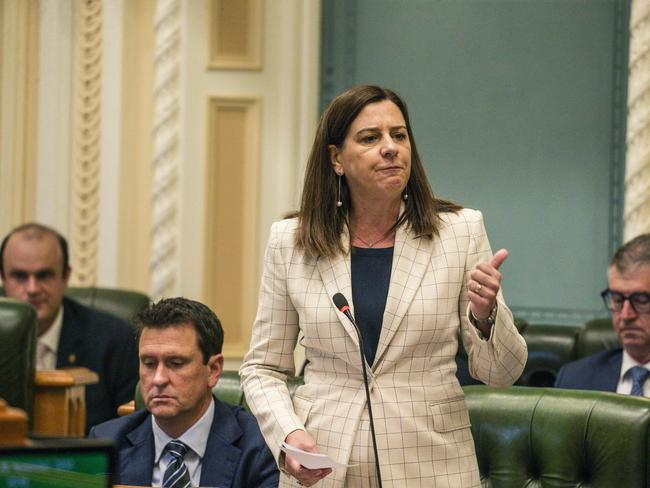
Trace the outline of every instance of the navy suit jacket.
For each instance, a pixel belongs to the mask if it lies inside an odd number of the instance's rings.
[[[568,363],[563,366],[558,373],[555,383],[555,387],[571,389],[594,390],[616,392],[620,376],[623,352],[622,348],[618,348],[600,352],[573,362]]]
[[[215,399],[215,411],[202,464],[200,485],[208,487],[231,488],[263,488],[278,487],[279,475],[276,464],[260,432],[255,418],[240,407],[227,404]],[[115,475],[116,483],[143,486],[151,486],[155,452],[153,429],[151,423],[151,414],[146,410],[141,410],[122,418],[115,419],[94,427],[91,431],[89,438],[111,438],[116,444],[118,455],[118,471]]]
[[[97,373],[99,377],[99,383],[86,386],[87,431],[93,426],[117,416],[117,407],[133,399],[138,378],[138,356],[134,330],[128,323],[116,317],[91,309],[68,298],[63,298],[63,319],[57,355],[56,368],[75,367],[83,366]]]

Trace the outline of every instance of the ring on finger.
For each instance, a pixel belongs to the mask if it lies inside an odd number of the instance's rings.
[[[474,292],[478,295],[480,295],[481,289],[482,289],[482,285],[479,283],[477,283],[475,287],[475,288]]]

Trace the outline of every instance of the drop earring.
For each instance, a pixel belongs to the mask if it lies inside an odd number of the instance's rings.
[[[408,200],[408,193],[406,189],[405,188],[404,193],[402,197],[405,202]]]
[[[339,208],[342,207],[341,194],[341,174],[338,174],[338,193],[336,205],[338,209]]]

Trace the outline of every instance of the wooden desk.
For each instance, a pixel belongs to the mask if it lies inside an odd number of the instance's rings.
[[[27,435],[27,414],[22,410],[8,406],[4,400],[0,399],[0,444],[7,445],[22,445],[26,443]]]
[[[98,375],[86,368],[68,368],[70,369],[49,370],[37,371],[35,377],[33,434],[50,435],[73,437],[85,437],[86,419],[85,388],[87,384],[94,384],[98,382]]]
[[[119,417],[125,416],[135,412],[135,402],[136,401],[132,400],[131,401],[126,403],[119,406],[118,409],[117,413]]]

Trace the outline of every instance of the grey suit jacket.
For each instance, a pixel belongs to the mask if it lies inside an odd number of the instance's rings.
[[[479,487],[480,482],[468,414],[461,388],[455,376],[458,329],[468,354],[470,374],[489,385],[510,386],[522,372],[527,356],[526,344],[514,325],[511,314],[500,296],[496,322],[489,340],[483,340],[468,320],[467,277],[476,264],[492,257],[480,212],[465,209],[457,213],[444,214],[439,236],[433,239],[418,238],[401,226],[396,234],[390,284],[376,357],[369,374],[370,386],[384,486]],[[305,428],[315,439],[320,450],[346,465],[356,444],[356,433],[366,408],[357,335],[347,318],[335,308],[331,296],[340,291],[351,303],[350,253],[332,258],[310,258],[294,246],[295,219],[274,223],[265,256],[265,264],[251,346],[240,371],[246,398],[274,455],[279,458],[279,446],[291,431]],[[293,352],[300,330],[308,362],[304,382],[291,399],[284,381],[287,375],[294,374]],[[319,487],[349,487],[346,469],[337,470],[323,480]],[[295,481],[281,475],[281,486],[296,486]],[[349,246],[349,236],[343,235],[344,242]]]

